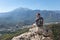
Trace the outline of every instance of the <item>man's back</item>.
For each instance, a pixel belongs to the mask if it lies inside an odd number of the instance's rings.
[[[38,27],[43,26],[43,18],[42,17],[38,17],[40,18],[36,19],[36,24]]]

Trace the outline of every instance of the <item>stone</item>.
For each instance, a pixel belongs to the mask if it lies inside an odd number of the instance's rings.
[[[50,29],[47,33],[43,28],[36,27],[32,27],[34,28],[30,28],[29,31],[18,36],[12,38],[12,40],[54,40],[50,37],[52,37],[52,35],[53,35],[51,30]],[[43,36],[45,35],[48,37]],[[47,36],[49,35],[51,35],[51,36]]]

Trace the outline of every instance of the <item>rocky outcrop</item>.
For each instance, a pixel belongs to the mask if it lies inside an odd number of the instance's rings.
[[[34,28],[30,28],[29,31],[29,32],[24,33],[18,36],[12,38],[12,40],[53,40],[53,35],[51,30],[47,30],[49,31],[47,33],[46,30],[45,30],[41,27],[42,28],[36,27],[32,27]]]

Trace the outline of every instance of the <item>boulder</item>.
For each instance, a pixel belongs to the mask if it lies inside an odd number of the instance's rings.
[[[46,31],[47,30],[45,30],[41,27],[42,28],[36,27],[32,27],[34,28],[30,28],[29,31],[18,36],[12,38],[12,40],[52,40],[54,39],[50,37],[52,37],[52,32],[50,29],[47,33]],[[50,34],[51,36],[49,36]]]

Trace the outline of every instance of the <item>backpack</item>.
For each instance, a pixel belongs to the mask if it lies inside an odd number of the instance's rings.
[[[36,20],[36,24],[38,27],[42,26],[43,22],[43,18],[41,16],[40,18]]]

